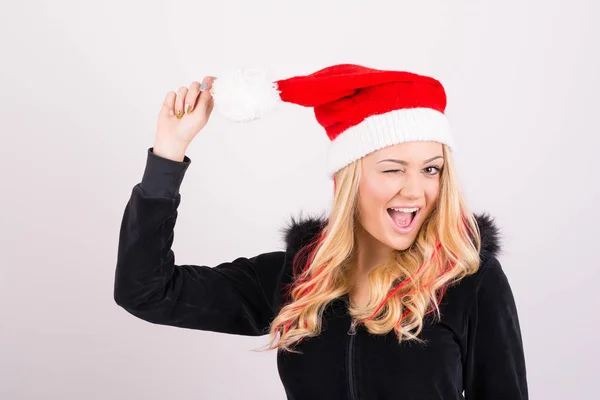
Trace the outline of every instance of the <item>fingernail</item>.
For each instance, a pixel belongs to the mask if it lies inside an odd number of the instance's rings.
[[[182,115],[182,110],[180,109],[178,109],[176,115],[177,113],[177,118],[178,118],[180,119]]]
[[[174,116],[174,112],[171,108],[169,111],[170,116]]]
[[[205,82],[203,82],[200,87],[200,91],[204,91],[207,87],[207,83]]]
[[[186,112],[188,115],[191,111],[191,106],[190,104],[186,104]]]

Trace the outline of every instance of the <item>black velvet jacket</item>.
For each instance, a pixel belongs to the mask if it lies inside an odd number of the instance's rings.
[[[451,400],[464,398],[478,400],[528,400],[528,393],[523,345],[515,301],[508,280],[496,256],[499,249],[498,232],[489,216],[477,215],[483,242],[480,270],[447,289],[440,305],[442,320],[436,323],[426,317],[421,335],[428,343],[405,342],[399,345],[393,331],[386,335],[372,335],[360,325],[355,334],[349,334],[350,318],[347,313],[348,295],[341,297],[329,304],[324,313],[324,329],[318,337],[306,339],[297,347],[303,354],[277,352],[277,367],[288,399],[301,400],[367,399],[372,400]],[[291,281],[291,262],[295,253],[318,232],[323,221],[320,217],[310,217],[299,221],[292,219],[285,231],[286,250],[260,254],[250,258],[242,257],[212,267],[204,265],[176,265],[171,247],[180,199],[179,187],[191,161],[187,155],[182,163],[156,156],[149,147],[145,171],[141,182],[134,186],[123,216],[120,232],[114,291],[115,302],[133,315],[151,323],[240,335],[266,335],[269,325],[283,303],[282,288]]]

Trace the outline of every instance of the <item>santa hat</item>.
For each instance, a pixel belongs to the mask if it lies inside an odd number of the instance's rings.
[[[233,121],[250,121],[260,117],[281,102],[285,102],[313,108],[316,119],[325,130],[331,142],[327,153],[326,172],[331,179],[338,170],[378,149],[400,143],[412,141],[434,141],[453,146],[453,140],[448,120],[444,113],[446,105],[446,95],[442,84],[434,78],[404,71],[380,70],[353,64],[340,64],[327,67],[311,74],[273,81],[267,78],[263,69],[235,69],[214,79],[211,90],[216,111]]]

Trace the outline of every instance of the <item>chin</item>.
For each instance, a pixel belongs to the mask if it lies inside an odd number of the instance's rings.
[[[411,237],[413,238],[399,238],[390,240],[388,244],[390,247],[397,251],[402,251],[406,250],[412,246],[414,244],[416,237]]]
[[[402,251],[406,250],[412,246],[415,242],[419,232],[422,224],[417,224],[409,233],[399,233],[391,229],[386,229],[386,244],[390,247],[398,251]]]

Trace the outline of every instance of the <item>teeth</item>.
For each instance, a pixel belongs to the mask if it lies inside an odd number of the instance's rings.
[[[411,213],[419,210],[419,208],[390,208],[393,210],[401,212],[407,212]]]

